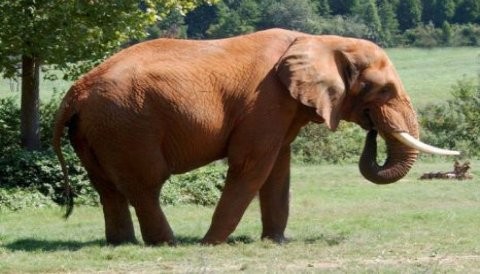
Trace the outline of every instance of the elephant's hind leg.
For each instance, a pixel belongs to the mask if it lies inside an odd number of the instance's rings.
[[[151,195],[140,197],[139,199],[133,198],[131,201],[139,221],[142,235],[145,244],[149,245],[172,244],[175,242],[173,232],[159,204],[159,199],[158,195]]]
[[[135,243],[136,241],[133,225],[127,199],[123,194],[119,192],[115,185],[107,177],[104,171],[100,166],[96,157],[92,150],[88,147],[86,142],[77,134],[72,134],[72,143],[87,172],[92,184],[99,194],[104,214],[106,241],[109,244],[117,245],[125,243]]]
[[[114,245],[117,245],[127,243],[135,243],[137,242],[135,237],[133,225],[129,208],[128,202],[124,195],[116,190],[103,190],[99,191],[103,208],[105,223],[105,230],[107,243]]]
[[[169,175],[163,157],[160,152],[151,149],[141,152],[142,155],[133,155],[124,161],[123,168],[119,169],[117,174],[121,174],[118,180],[117,184],[135,210],[139,222],[143,240],[147,245],[174,244],[174,234],[160,206],[159,199],[160,190],[163,184]],[[150,157],[144,157],[144,155],[150,155]]]

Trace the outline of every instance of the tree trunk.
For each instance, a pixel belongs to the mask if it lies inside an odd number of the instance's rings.
[[[21,106],[21,144],[23,148],[31,151],[40,149],[40,124],[39,101],[39,87],[40,65],[40,60],[37,58],[23,55],[22,58],[22,83]]]

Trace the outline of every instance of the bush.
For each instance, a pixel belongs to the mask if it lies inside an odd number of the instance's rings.
[[[365,132],[357,125],[350,123],[341,123],[336,133],[332,132],[322,125],[310,124],[303,128],[296,140],[292,145],[293,160],[296,162],[311,164],[328,163],[357,163],[362,150],[365,138]]]
[[[4,155],[0,159],[0,188],[7,189],[23,188],[26,189],[34,189],[45,196],[48,197],[56,203],[63,205],[64,201],[62,195],[64,190],[63,183],[63,178],[59,163],[54,153],[50,150],[35,152],[31,152],[18,148]],[[78,197],[75,201],[79,204],[86,204],[93,205],[98,204],[97,194],[88,183],[85,172],[79,163],[75,155],[71,149],[65,148],[64,153],[67,161],[70,180]]]
[[[216,204],[221,194],[226,176],[226,165],[215,163],[184,174],[172,176],[165,184],[162,190],[161,201],[164,204],[194,204],[207,206]]]
[[[475,24],[457,25],[451,25],[447,23],[440,28],[435,28],[433,24],[421,25],[415,28],[405,31],[404,36],[405,43],[410,46],[423,47],[454,46],[452,47],[461,46],[480,46],[480,25]]]
[[[17,148],[20,137],[19,133],[20,123],[20,110],[16,102],[18,100],[12,96],[8,98],[0,98],[0,156],[8,154],[12,150]]]
[[[379,41],[379,34],[375,32],[375,31],[359,18],[358,17],[336,16],[331,17],[325,17],[320,19],[319,26],[320,29],[319,34],[326,35],[328,34],[352,37],[365,39],[377,42]]]
[[[14,211],[27,208],[36,208],[53,206],[54,202],[48,197],[42,194],[35,189],[27,188],[0,188],[0,212],[5,211]]]
[[[437,146],[457,149],[463,152],[465,156],[476,157],[480,157],[480,84],[473,80],[461,80],[452,89],[453,99],[448,100],[445,104],[429,105],[420,111],[420,121],[423,131],[423,139],[427,142]]]

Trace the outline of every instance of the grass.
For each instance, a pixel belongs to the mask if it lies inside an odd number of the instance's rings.
[[[387,52],[395,65],[408,92],[417,108],[421,107],[428,103],[437,103],[445,101],[450,95],[450,87],[464,77],[471,78],[480,75],[480,48],[465,47],[463,48],[436,48],[432,49],[400,48],[388,49]],[[72,82],[60,80],[52,82],[41,80],[41,99],[48,100],[55,88],[59,91],[66,91],[70,86]],[[15,95],[19,96],[20,84],[7,79],[0,78],[0,98]],[[61,74],[57,75],[61,78]]]
[[[470,78],[478,77],[480,74],[480,48],[469,47],[471,48],[445,48],[423,49],[416,48],[402,49],[403,48],[388,49],[387,52],[395,66],[402,80],[407,91],[411,97],[414,105],[418,108],[423,106],[428,103],[439,103],[444,101],[450,97],[450,87],[458,81],[465,77]]]
[[[407,177],[398,183],[385,186],[373,185],[362,179],[355,165],[295,166],[292,173],[291,211],[287,234],[292,242],[282,246],[259,240],[261,226],[257,200],[252,204],[228,244],[212,247],[199,246],[198,242],[208,228],[213,208],[188,205],[166,207],[165,211],[179,240],[178,247],[147,247],[140,245],[130,245],[113,248],[105,245],[103,233],[103,220],[100,208],[78,207],[68,222],[62,221],[60,208],[33,209],[17,212],[5,212],[0,215],[0,272],[119,272],[249,272],[387,272],[391,273],[432,272],[454,272],[471,273],[480,269],[480,239],[477,234],[480,223],[480,172],[474,172],[475,179],[468,181],[420,181],[416,179],[424,172],[452,169],[451,163],[431,163],[419,162]],[[480,165],[480,161],[474,161],[473,170]]]

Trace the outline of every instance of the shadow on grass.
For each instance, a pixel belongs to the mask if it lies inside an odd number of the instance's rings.
[[[101,246],[105,245],[105,240],[96,240],[83,242],[77,241],[61,241],[41,240],[29,238],[21,239],[9,244],[3,246],[12,251],[44,251],[48,252],[61,251],[76,251],[83,248],[91,246]]]
[[[3,245],[4,248],[13,251],[24,251],[28,252],[41,251],[47,252],[64,251],[76,251],[86,247],[95,246],[110,246],[102,239],[83,242],[79,241],[61,241],[41,240],[30,238],[21,239],[9,244]],[[176,236],[176,246],[185,246],[200,245],[201,239],[200,237],[188,236]],[[227,244],[233,245],[241,243],[245,244],[249,244],[255,241],[251,237],[243,235],[228,238]],[[138,245],[142,247],[142,244]]]
[[[176,238],[176,245],[178,246],[182,246],[199,245],[202,239],[201,237],[191,236],[185,236],[177,235]],[[240,244],[249,244],[254,242],[255,240],[249,236],[244,235],[241,235],[237,236],[233,236],[228,238],[227,240],[227,244],[231,245]]]
[[[345,241],[346,239],[347,241],[347,236],[345,235],[340,234],[336,235],[326,235],[322,234],[320,235],[315,237],[311,237],[304,240],[305,244],[312,244],[324,242],[325,243],[329,246],[335,246],[339,245]]]

